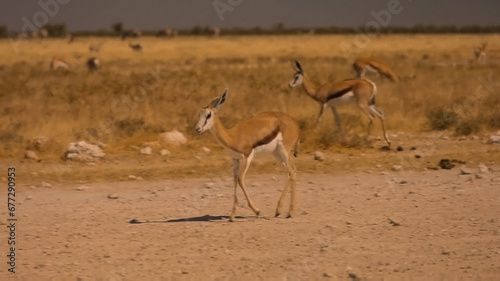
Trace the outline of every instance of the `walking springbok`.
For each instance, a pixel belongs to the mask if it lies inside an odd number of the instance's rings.
[[[129,46],[132,50],[137,51],[142,51],[142,45],[139,43],[134,43],[136,44],[129,43]]]
[[[384,76],[394,82],[400,81],[398,77],[387,64],[377,59],[371,58],[357,58],[353,64],[353,68],[357,73],[357,78],[364,78],[367,72],[376,73]]]
[[[50,62],[50,68],[53,70],[69,70],[69,63],[64,59],[60,57],[52,57],[51,61]]]
[[[296,156],[299,139],[299,126],[293,117],[281,112],[262,112],[255,115],[248,119],[241,121],[229,129],[225,128],[217,115],[221,105],[225,103],[229,91],[226,89],[221,97],[216,98],[200,111],[196,131],[202,133],[209,130],[215,138],[226,150],[233,160],[234,172],[234,189],[233,206],[230,215],[230,221],[234,221],[238,203],[237,200],[237,189],[238,183],[241,188],[245,196],[249,206],[258,217],[261,211],[254,206],[248,195],[244,181],[245,175],[255,155],[262,154],[271,154],[286,168],[288,175],[287,181],[281,193],[275,213],[276,217],[280,215],[283,202],[289,187],[291,195],[288,217],[292,217],[295,207],[296,195],[295,178],[296,170],[291,160],[292,153]]]
[[[340,117],[336,109],[336,105],[343,105],[355,102],[362,111],[368,116],[369,120],[367,131],[367,138],[370,134],[374,117],[378,117],[381,122],[384,138],[390,148],[391,143],[388,138],[385,128],[383,112],[375,106],[375,97],[377,93],[377,87],[372,81],[362,78],[348,79],[340,81],[328,82],[317,88],[305,73],[297,60],[292,66],[295,71],[292,82],[291,80],[288,87],[292,88],[301,85],[309,97],[320,103],[320,111],[315,123],[316,127],[321,120],[324,111],[328,106],[332,111],[339,131],[342,131],[341,122]]]
[[[483,42],[480,46],[474,48],[474,52],[475,56],[477,62],[480,63],[484,64],[486,60],[486,52],[487,42]]]

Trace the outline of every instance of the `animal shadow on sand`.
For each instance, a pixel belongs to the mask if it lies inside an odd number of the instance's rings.
[[[170,223],[191,222],[207,222],[224,221],[228,221],[230,217],[228,216],[222,215],[218,216],[208,215],[203,215],[205,216],[191,217],[174,219],[164,220],[145,220],[133,219],[129,221],[130,224],[134,224],[155,223]],[[237,219],[241,219],[246,217],[240,216],[236,216]]]

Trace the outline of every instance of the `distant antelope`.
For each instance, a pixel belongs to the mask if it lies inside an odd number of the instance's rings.
[[[96,57],[92,57],[87,60],[86,65],[89,71],[94,71],[100,68],[101,66],[99,59],[95,58]]]
[[[69,70],[69,65],[68,61],[60,57],[52,57],[51,61],[50,62],[50,68],[53,70]]]
[[[139,43],[134,43],[136,44],[129,43],[129,46],[132,50],[137,51],[142,51],[142,47],[143,48],[141,44]]]
[[[98,53],[100,50],[100,49],[104,43],[105,42],[102,42],[98,44],[93,44],[89,45],[89,51],[92,52]]]
[[[381,122],[384,137],[389,147],[391,143],[385,131],[384,116],[383,112],[375,106],[375,98],[377,91],[376,84],[367,79],[359,78],[325,83],[319,87],[316,87],[305,73],[297,60],[292,66],[295,71],[292,82],[291,80],[288,87],[292,88],[301,85],[307,94],[321,105],[319,114],[316,120],[315,125],[317,126],[321,119],[325,109],[330,106],[339,130],[342,131],[341,122],[340,117],[336,109],[336,105],[343,105],[355,102],[360,109],[368,116],[369,120],[367,131],[369,137],[374,117],[378,117]]]
[[[225,149],[233,160],[234,172],[234,188],[233,205],[229,220],[233,221],[237,210],[237,188],[239,184],[245,196],[249,206],[258,217],[261,211],[254,206],[247,193],[244,181],[245,175],[255,155],[262,154],[272,154],[286,169],[288,173],[288,179],[281,193],[276,210],[275,215],[279,216],[281,212],[282,204],[289,188],[290,188],[291,197],[288,218],[294,214],[296,195],[295,176],[296,170],[291,160],[292,153],[296,155],[299,138],[299,126],[293,117],[281,112],[262,112],[238,123],[228,130],[223,126],[217,114],[222,104],[227,100],[228,90],[226,89],[221,97],[215,99],[206,106],[201,109],[196,129],[197,133],[202,133],[208,130]]]
[[[209,30],[209,34],[210,34],[212,38],[217,38],[219,37],[221,33],[221,29],[218,27],[210,27]]]
[[[483,42],[480,46],[475,47],[474,50],[475,57],[477,62],[484,64],[486,60],[486,52],[487,42]]]
[[[156,36],[159,37],[176,37],[178,32],[175,30],[170,28],[166,28],[166,29],[161,30],[156,33]]]
[[[367,72],[377,73],[382,75],[394,82],[400,81],[398,77],[387,64],[377,59],[371,58],[359,58],[353,63],[353,67],[357,74],[357,78],[363,78]]]

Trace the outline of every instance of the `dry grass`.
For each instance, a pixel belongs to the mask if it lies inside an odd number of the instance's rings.
[[[348,137],[343,139],[336,133],[331,114],[327,113],[320,127],[313,131],[311,127],[319,108],[301,89],[290,90],[287,85],[293,74],[289,61],[297,58],[315,83],[355,76],[350,63],[358,56],[374,56],[386,61],[402,76],[402,81],[396,84],[376,77],[370,77],[377,83],[379,91],[377,103],[385,112],[389,132],[412,132],[432,129],[432,110],[444,108],[458,115],[461,121],[451,127],[459,135],[500,128],[498,83],[482,86],[487,80],[498,81],[500,54],[500,37],[496,35],[481,36],[469,35],[397,35],[374,38],[354,56],[346,57],[341,48],[342,44],[355,44],[354,36],[274,36],[224,37],[217,39],[199,37],[181,37],[173,39],[143,38],[132,41],[141,43],[145,49],[141,52],[132,52],[125,41],[117,39],[85,38],[68,45],[65,40],[34,40],[19,45],[19,52],[15,54],[8,40],[0,41],[0,52],[5,55],[0,68],[0,81],[2,88],[0,99],[3,106],[0,115],[0,156],[7,157],[19,155],[36,136],[48,136],[62,145],[55,157],[59,157],[67,143],[83,139],[94,141],[98,140],[111,145],[108,152],[119,154],[129,150],[130,146],[156,140],[158,133],[175,129],[183,131],[191,141],[188,149],[197,149],[201,144],[215,149],[217,145],[208,134],[200,136],[193,133],[197,110],[226,87],[230,89],[229,101],[220,114],[228,126],[256,112],[268,110],[281,110],[289,113],[297,118],[303,130],[303,148],[367,145],[362,138],[367,121],[355,107],[340,109]],[[88,45],[104,42],[99,57],[104,67],[95,73],[89,73],[84,66],[85,59],[95,55],[88,52]],[[490,49],[486,65],[479,65],[470,62],[473,56],[472,47],[483,41],[488,41]],[[49,71],[49,59],[55,55],[68,58],[73,63],[69,72]],[[377,121],[371,134],[380,135],[380,127]]]

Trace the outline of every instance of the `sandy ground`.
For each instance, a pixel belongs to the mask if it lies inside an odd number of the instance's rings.
[[[180,180],[115,182],[23,190],[18,196],[18,242],[16,279],[21,280],[120,280],[230,280],[255,279],[292,280],[441,280],[500,280],[500,170],[463,175],[454,169],[422,172],[366,172],[326,175],[300,174],[298,180],[298,213],[291,219],[273,217],[276,202],[285,179],[283,175],[250,176],[247,181],[253,201],[261,210],[261,217],[255,217],[240,195],[239,217],[236,222],[227,222],[231,204],[231,178],[211,178]],[[142,223],[129,223],[134,219]]]
[[[500,280],[500,170],[498,159],[500,146],[486,144],[483,138],[458,139],[439,136],[399,136],[392,151],[384,151],[377,148],[328,150],[322,162],[313,160],[313,151],[302,151],[296,162],[299,171],[297,181],[298,200],[296,216],[289,219],[273,216],[281,189],[286,181],[284,170],[276,164],[265,164],[267,160],[256,160],[247,177],[247,184],[252,200],[261,211],[261,216],[257,218],[246,205],[243,195],[239,190],[240,207],[236,222],[229,222],[228,217],[232,204],[232,182],[229,160],[221,156],[221,150],[203,154],[189,152],[167,161],[157,156],[109,157],[103,162],[90,165],[58,162],[68,170],[55,169],[60,179],[53,175],[52,163],[15,160],[2,161],[2,166],[11,163],[17,168],[16,223],[16,274],[7,272],[7,208],[3,199],[0,208],[0,235],[2,273],[0,280],[473,280]],[[436,169],[439,158],[457,159],[452,170]],[[143,180],[129,179],[128,173],[142,176]],[[182,170],[184,179],[170,179]],[[52,187],[42,187],[40,181],[49,181]],[[479,163],[484,163],[488,170],[479,171]],[[215,168],[201,173],[202,169],[210,165]],[[404,143],[403,151],[394,149]],[[2,185],[6,185],[6,178],[1,178]]]

